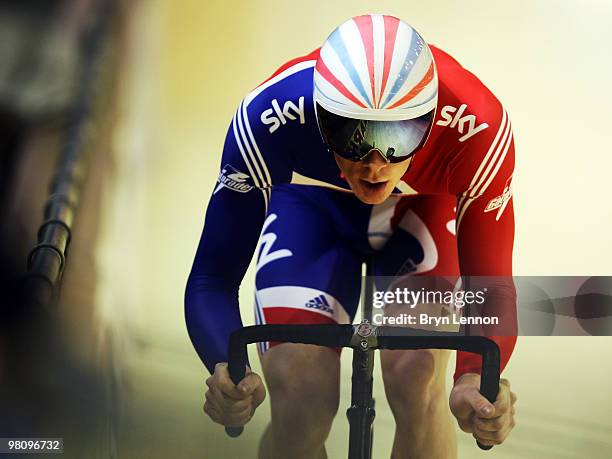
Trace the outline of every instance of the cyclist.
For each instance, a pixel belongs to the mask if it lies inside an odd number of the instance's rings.
[[[241,101],[226,136],[219,177],[207,210],[204,228],[186,290],[186,323],[194,346],[210,373],[204,411],[216,422],[229,426],[245,425],[267,393],[260,377],[249,370],[237,387],[230,380],[226,365],[229,334],[242,326],[238,304],[238,288],[251,258],[257,247],[255,314],[257,323],[350,323],[355,315],[360,289],[360,261],[364,254],[374,254],[376,274],[511,276],[514,225],[511,184],[514,161],[514,145],[510,119],[497,98],[472,74],[445,52],[427,43],[411,26],[393,16],[370,14],[352,18],[335,29],[320,49],[286,63]],[[479,394],[480,356],[458,351],[450,405],[446,398],[445,370],[451,352],[446,350],[381,351],[381,362],[386,394],[397,425],[392,457],[456,457],[456,447],[451,412],[463,430],[487,445],[502,443],[514,425],[514,395],[507,380],[501,381],[498,399],[493,405]],[[271,420],[260,442],[260,457],[326,458],[324,445],[339,404],[339,353],[334,349],[298,344],[262,343],[259,348],[263,371],[271,399]],[[488,292],[485,305],[514,320],[515,291],[502,283]],[[496,336],[504,367],[514,348],[516,337]]]

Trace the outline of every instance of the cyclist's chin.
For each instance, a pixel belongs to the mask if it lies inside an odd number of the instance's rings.
[[[394,187],[392,183],[389,181],[373,183],[359,179],[356,184],[352,184],[352,188],[354,193],[358,199],[367,204],[379,204],[385,201],[389,197],[392,192]]]

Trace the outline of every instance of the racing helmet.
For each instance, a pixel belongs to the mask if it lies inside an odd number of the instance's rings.
[[[406,23],[395,17],[382,14],[368,14],[352,18],[337,27],[322,45],[314,70],[314,102],[319,130],[328,150],[344,158],[355,161],[361,160],[375,150],[388,162],[399,162],[408,159],[423,146],[431,129],[437,104],[438,84],[436,69],[431,50],[421,35]]]

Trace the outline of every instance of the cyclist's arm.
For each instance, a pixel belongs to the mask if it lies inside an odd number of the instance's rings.
[[[512,255],[514,235],[514,217],[511,190],[511,183],[514,166],[514,144],[510,122],[506,114],[502,113],[497,122],[490,121],[489,132],[477,139],[466,148],[455,164],[455,184],[461,184],[463,191],[457,193],[457,235],[460,271],[463,276],[500,276],[493,279],[488,278],[484,285],[477,285],[477,279],[471,279],[470,289],[487,286],[484,305],[480,306],[483,315],[499,318],[499,327],[487,327],[487,333],[500,346],[502,371],[508,362],[516,342],[516,295],[512,278]],[[481,359],[479,355],[458,351],[454,378],[455,382],[464,373],[480,373]]]
[[[314,118],[312,103],[307,95],[312,93],[312,56],[304,56],[297,64],[278,70],[271,78],[248,94],[239,105],[226,136],[219,180],[207,212],[205,225],[186,290],[185,304],[187,326],[195,348],[210,372],[216,363],[227,360],[226,350],[230,334],[241,326],[238,304],[238,287],[255,249],[263,223],[272,185],[290,182],[294,165],[295,143],[311,135]],[[274,115],[279,100],[293,103],[292,115]]]
[[[231,333],[242,326],[239,309],[238,294],[240,284],[255,249],[264,218],[265,210],[264,199],[260,190],[255,189],[242,194],[226,189],[222,189],[212,196],[206,214],[205,223],[186,288],[185,297],[185,317],[190,338],[200,358],[211,373],[218,362],[227,362],[227,347]]]
[[[263,136],[258,123],[252,122],[247,127],[247,111],[241,104],[230,126],[226,137],[219,176],[207,209],[204,227],[186,287],[185,298],[185,315],[188,332],[196,351],[208,370],[212,373],[217,363],[227,361],[227,347],[231,333],[242,326],[238,301],[239,286],[254,252],[263,223],[272,180],[264,153],[259,148],[255,149],[257,138]],[[283,165],[275,164],[277,171]]]

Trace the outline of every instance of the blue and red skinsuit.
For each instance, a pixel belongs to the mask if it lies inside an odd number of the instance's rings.
[[[242,326],[238,302],[238,288],[259,241],[255,317],[258,323],[319,323],[352,321],[359,292],[359,255],[371,251],[380,252],[379,274],[392,275],[398,267],[397,253],[410,261],[416,274],[481,276],[511,276],[514,229],[511,182],[514,165],[514,144],[510,121],[504,108],[483,83],[446,53],[431,45],[439,80],[439,93],[435,121],[428,140],[388,201],[375,207],[357,201],[322,142],[316,122],[313,100],[313,69],[319,50],[288,62],[242,100],[229,127],[221,159],[219,179],[207,209],[204,228],[187,285],[185,299],[186,322],[194,347],[211,373],[216,363],[226,361],[229,335]],[[503,283],[488,292],[488,305],[508,323],[516,319],[515,289]],[[480,356],[458,351],[455,378],[467,372],[480,372]],[[501,349],[502,368],[507,364],[516,342],[516,336],[494,336]]]

